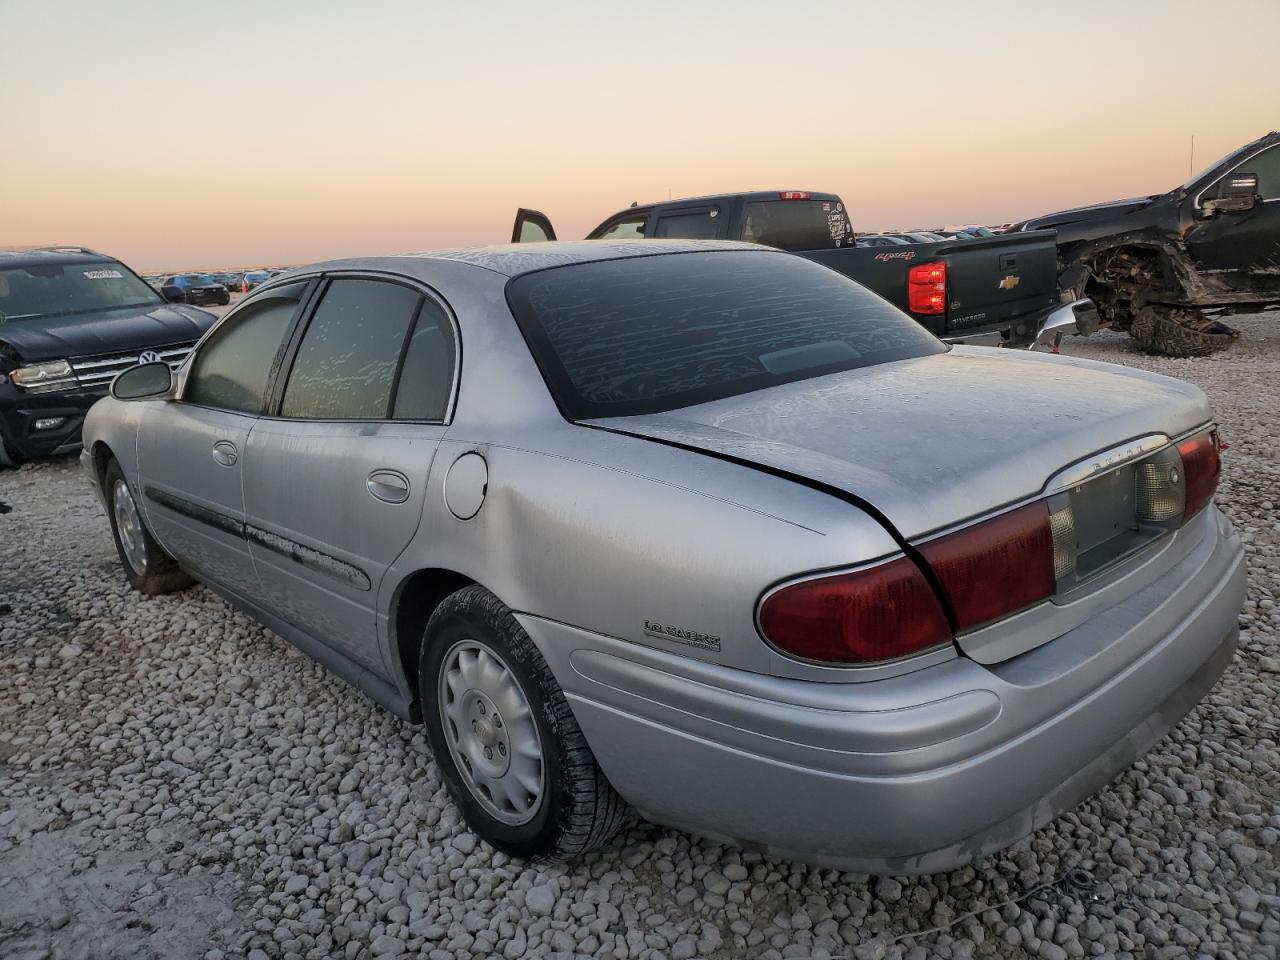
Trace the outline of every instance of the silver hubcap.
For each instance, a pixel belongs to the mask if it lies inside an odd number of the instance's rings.
[[[126,560],[137,575],[144,575],[146,571],[146,549],[142,522],[128,487],[123,479],[117,479],[113,488],[113,507],[117,530]]]
[[[457,642],[446,654],[440,676],[439,701],[442,725],[457,767],[470,792],[492,816],[505,823],[518,826],[534,818],[541,804],[545,780],[539,734],[528,702],[516,678],[498,654],[479,641],[467,640]]]

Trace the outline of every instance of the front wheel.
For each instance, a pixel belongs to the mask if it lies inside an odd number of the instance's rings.
[[[21,457],[19,457],[8,450],[4,443],[3,436],[0,436],[0,468],[14,468],[21,465],[23,461]]]
[[[1203,357],[1230,347],[1239,337],[1238,331],[1197,311],[1183,308],[1168,308],[1157,305],[1147,305],[1137,311],[1129,328],[1130,335],[1142,352],[1179,358]]]
[[[177,591],[193,584],[194,580],[179,568],[175,560],[161,548],[146,528],[128,483],[117,461],[113,459],[108,464],[104,479],[106,498],[113,536],[128,581],[135,590],[148,595],[158,595]]]
[[[447,786],[471,829],[494,847],[515,857],[565,861],[606,843],[621,826],[628,808],[601,772],[562,691],[534,644],[509,609],[483,587],[469,586],[447,597],[432,615],[426,629],[420,657],[419,679],[424,719],[430,744]]]

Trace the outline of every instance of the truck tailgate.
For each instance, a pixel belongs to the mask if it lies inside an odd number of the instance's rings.
[[[965,241],[954,241],[939,251],[947,265],[947,307],[944,337],[979,328],[991,328],[1058,303],[1055,231],[1046,230]]]

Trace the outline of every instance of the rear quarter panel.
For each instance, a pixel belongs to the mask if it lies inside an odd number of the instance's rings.
[[[457,571],[484,585],[515,610],[651,648],[743,669],[821,677],[837,671],[784,660],[758,636],[754,619],[757,600],[772,584],[812,570],[847,566],[898,552],[895,542],[873,519],[841,501],[771,476],[696,454],[569,424],[537,439],[537,451],[511,437],[489,442],[444,440],[431,473],[422,525],[415,540],[390,571],[384,596],[395,595],[395,586],[415,570],[438,567]],[[471,520],[457,520],[445,504],[444,486],[449,467],[463,453],[482,454],[488,465],[488,491],[481,511]],[[655,624],[704,635],[707,641],[692,643],[665,638]]]

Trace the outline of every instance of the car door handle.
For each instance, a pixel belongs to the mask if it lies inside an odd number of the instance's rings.
[[[221,466],[230,467],[235,465],[238,459],[238,454],[235,445],[229,441],[222,440],[214,443],[212,449],[212,456],[215,462]]]
[[[397,471],[383,469],[376,470],[369,475],[366,485],[369,493],[375,498],[388,503],[397,504],[405,502],[409,498],[410,490],[410,485],[407,477]]]

